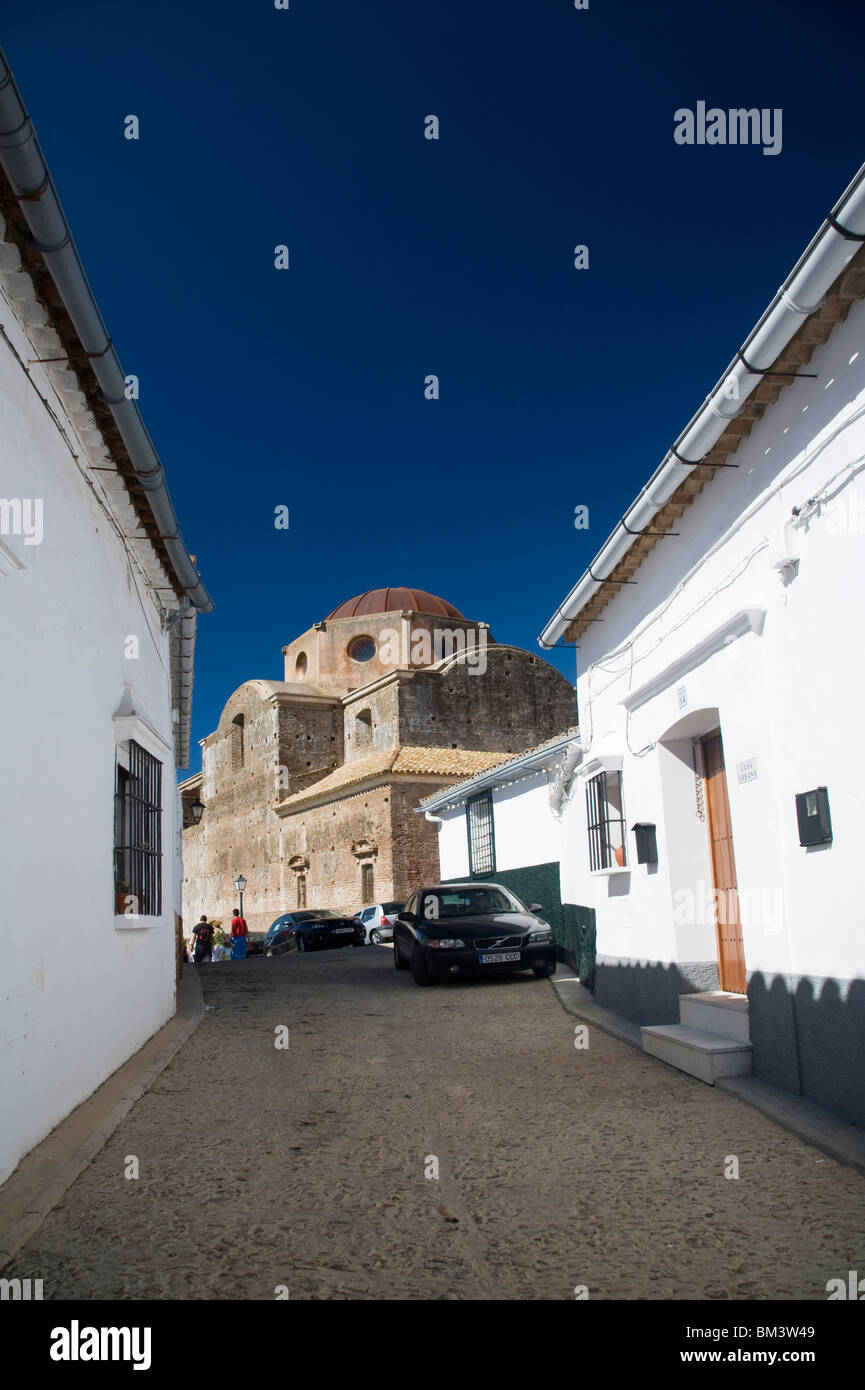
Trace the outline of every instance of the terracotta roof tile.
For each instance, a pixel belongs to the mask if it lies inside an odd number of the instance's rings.
[[[473,780],[481,775],[496,770],[500,767],[504,768],[544,749],[552,746],[568,735],[576,737],[579,732],[578,726],[571,726],[566,730],[539,744],[512,755],[508,755],[503,758],[498,754],[500,761],[496,763],[491,763],[473,770],[470,776],[447,789],[450,791],[457,791],[470,785]],[[434,793],[422,799],[419,804],[423,806],[428,802],[436,799],[441,793]]]
[[[410,774],[449,778],[466,778],[499,764],[506,755],[501,752],[484,752],[436,747],[399,746],[365,758],[353,761],[343,765],[302,791],[286,798],[276,808],[278,812],[285,813],[321,796],[340,791],[373,779],[389,775]]]

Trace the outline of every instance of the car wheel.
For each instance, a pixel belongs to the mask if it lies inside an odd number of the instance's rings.
[[[370,934],[370,942],[377,945],[381,944],[382,940],[381,933],[377,930],[373,930]]]
[[[396,938],[394,938],[393,945],[393,952],[394,966],[397,971],[409,970],[409,964],[403,958],[398,947]]]
[[[540,966],[533,967],[533,972],[536,978],[541,979],[550,977],[555,973],[556,967],[555,963],[548,963]]]
[[[416,945],[412,954],[410,966],[413,980],[418,986],[428,986],[432,984],[433,980],[428,969],[423,953],[420,947]]]

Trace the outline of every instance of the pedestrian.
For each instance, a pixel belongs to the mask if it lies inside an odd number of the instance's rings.
[[[242,959],[246,958],[248,931],[246,921],[240,914],[239,907],[235,913],[231,925],[232,959]]]
[[[206,915],[202,915],[199,922],[193,930],[193,936],[195,941],[194,952],[194,963],[198,964],[212,959],[213,927],[207,920]]]
[[[212,953],[214,962],[220,962],[225,958],[226,952],[227,938],[219,923],[214,923],[213,949]]]

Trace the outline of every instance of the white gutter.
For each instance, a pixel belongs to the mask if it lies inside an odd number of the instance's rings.
[[[541,647],[550,648],[558,644],[568,625],[602,587],[636,539],[633,533],[644,531],[680,485],[702,461],[805,320],[821,306],[824,296],[865,239],[865,168],[864,164],[823,224],[700,410],[693,418],[576,585],[547,624],[538,640]]]
[[[144,491],[179,584],[196,608],[207,613],[214,606],[184,543],[166,484],[164,470],[134,400],[126,399],[126,377],[107,332],[80,261],[61,204],[13,76],[0,49],[0,162],[28,225],[33,245],[43,256],[123,440],[138,482]]]

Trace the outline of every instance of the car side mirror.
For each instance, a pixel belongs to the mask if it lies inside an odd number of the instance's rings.
[[[403,912],[399,914],[399,919],[412,924],[417,923],[419,919],[415,913],[411,912]]]
[[[529,911],[533,913],[543,910],[543,905],[539,903],[534,903],[529,906]]]

